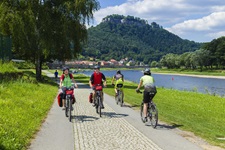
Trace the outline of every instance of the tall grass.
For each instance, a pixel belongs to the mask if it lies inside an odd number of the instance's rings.
[[[224,127],[225,121],[225,98],[204,94],[193,92],[173,90],[173,89],[158,88],[156,96],[154,98],[155,103],[156,103],[159,110],[159,119],[168,123],[179,127],[182,129],[188,130],[205,139],[212,144],[220,146],[225,148],[225,141],[217,139],[219,137],[225,137],[225,125]],[[125,96],[124,100],[136,109],[139,109],[142,99],[142,95],[135,92],[136,87],[137,89],[137,84],[129,81],[126,81],[124,85],[124,90]],[[111,84],[111,79],[107,78],[108,82],[108,86],[103,90],[108,94],[114,96],[114,92],[113,87],[109,84]],[[82,82],[86,84],[88,83],[89,78],[82,75],[76,75],[74,80]]]
[[[7,82],[3,81],[0,85],[0,108],[1,106],[0,113],[0,150],[25,150],[29,144],[31,139],[34,135],[39,129],[43,121],[52,105],[57,93],[57,87],[54,83],[49,80],[45,80],[45,83],[38,83],[35,79],[35,75],[31,72],[27,71],[22,73],[24,74],[23,78],[12,80]],[[12,68],[11,64],[8,65]]]
[[[8,63],[3,63],[1,60],[0,62],[0,73],[11,72],[17,72],[18,70],[14,65],[12,62]]]

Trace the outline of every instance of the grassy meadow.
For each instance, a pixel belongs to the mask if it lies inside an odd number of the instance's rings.
[[[0,63],[0,75],[8,74],[7,75],[13,74],[12,79],[10,80],[0,80],[0,149],[5,150],[26,150],[35,134],[39,129],[52,105],[58,91],[56,83],[53,83],[48,77],[44,77],[46,82],[36,82],[35,75],[32,70],[19,70],[15,68],[13,64],[4,64]],[[174,127],[178,127],[184,130],[190,131],[199,136],[207,140],[210,143],[225,148],[225,140],[220,140],[217,138],[225,138],[225,98],[193,92],[173,90],[174,89],[157,88],[158,92],[154,99],[155,102],[159,110],[159,119],[166,122]],[[142,98],[142,94],[136,94],[135,89],[137,88],[137,84],[126,80],[124,89],[125,95],[125,102],[138,111]],[[88,84],[89,77],[79,74],[75,74],[75,81]],[[114,96],[114,90],[111,84],[111,79],[107,78],[108,87],[103,90],[108,94]],[[13,76],[16,73],[22,73],[22,77]],[[53,73],[56,70],[49,70]],[[61,76],[62,71],[58,70]]]
[[[17,78],[13,75],[11,79],[6,81],[4,80],[0,80],[0,133],[0,150],[25,150],[31,141],[37,131],[40,129],[41,125],[50,109],[57,94],[58,89],[56,84],[52,82],[49,78],[45,77],[45,83],[36,82],[35,75],[32,71],[21,71],[19,72],[23,74],[21,78]],[[0,71],[3,75],[7,72],[10,72],[15,75],[18,71],[12,64],[0,64]]]
[[[155,104],[156,103],[159,110],[159,119],[166,122],[174,127],[178,127],[184,130],[191,131],[196,135],[206,139],[209,143],[225,148],[225,140],[220,140],[217,138],[225,138],[225,126],[224,128],[225,120],[225,98],[204,94],[193,92],[173,90],[173,89],[158,88],[157,91],[158,91],[154,99]],[[125,102],[132,106],[135,109],[139,110],[140,104],[142,100],[142,94],[138,94],[134,91],[137,87],[137,84],[129,81],[126,81],[124,85],[125,99],[124,97]],[[114,96],[114,91],[111,85],[111,79],[107,77],[107,82],[108,86],[104,90],[104,92],[110,95]],[[82,75],[75,75],[75,80],[83,83],[88,84],[89,77]]]

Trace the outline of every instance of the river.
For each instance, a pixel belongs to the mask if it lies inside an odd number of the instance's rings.
[[[173,89],[198,92],[210,94],[215,95],[219,95],[223,97],[224,97],[225,91],[225,79],[211,78],[204,78],[188,76],[175,75],[167,74],[161,74],[153,73],[152,76],[154,77],[156,86],[159,87],[163,87]],[[140,78],[143,74],[140,70],[123,70],[121,71],[124,76],[125,80],[133,81],[134,82],[138,83]],[[112,70],[110,71],[100,71],[105,74],[104,75],[108,77],[112,77],[116,72],[116,70]],[[93,72],[94,71],[84,71],[83,73],[86,75],[90,76]]]

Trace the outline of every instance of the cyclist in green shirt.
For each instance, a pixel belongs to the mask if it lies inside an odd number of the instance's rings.
[[[68,67],[64,67],[63,69],[63,73],[60,78],[60,83],[59,85],[62,90],[63,94],[62,98],[63,100],[63,107],[65,106],[64,103],[65,105],[66,91],[67,89],[72,87],[72,80],[74,84],[77,89],[78,87],[74,79],[72,74],[70,72],[69,74],[69,69]]]
[[[154,79],[151,75],[151,72],[149,68],[148,68],[144,70],[144,76],[141,77],[140,80],[139,84],[136,90],[137,93],[143,84],[144,87],[143,98],[144,105],[144,109],[145,121],[147,120],[147,106],[150,101],[151,103],[151,101],[157,92],[156,87],[154,84],[155,80]],[[152,95],[151,97],[150,93],[154,93],[153,97]]]

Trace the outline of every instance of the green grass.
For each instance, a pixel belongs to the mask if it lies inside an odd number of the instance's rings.
[[[11,72],[17,72],[18,70],[11,61],[11,63],[4,63],[0,61],[0,73]]]
[[[45,77],[45,83],[38,83],[35,79],[35,74],[30,71],[23,71],[23,78],[16,80],[8,82],[2,82],[0,85],[0,108],[1,106],[0,113],[0,149],[7,150],[25,150],[31,141],[31,140],[35,134],[39,129],[47,114],[50,109],[57,94],[57,88],[56,84],[52,82],[49,78]]]
[[[220,146],[225,148],[225,141],[216,139],[219,137],[225,137],[225,126],[224,128],[225,120],[225,98],[204,94],[193,92],[181,91],[169,89],[161,88],[157,88],[158,91],[154,99],[155,103],[156,103],[159,110],[159,119],[168,123],[174,126],[185,130],[190,131],[199,136],[207,140],[211,144]],[[142,98],[142,94],[136,94],[135,89],[137,88],[137,84],[132,82],[126,81],[124,85],[125,86],[124,90],[125,96],[124,101],[130,104],[135,109],[139,109]],[[113,96],[114,92],[113,87],[109,84],[111,84],[111,79],[107,77],[108,83],[107,81],[108,86],[103,91],[108,94]],[[83,83],[88,84],[89,77],[82,75],[75,75],[75,80]]]

